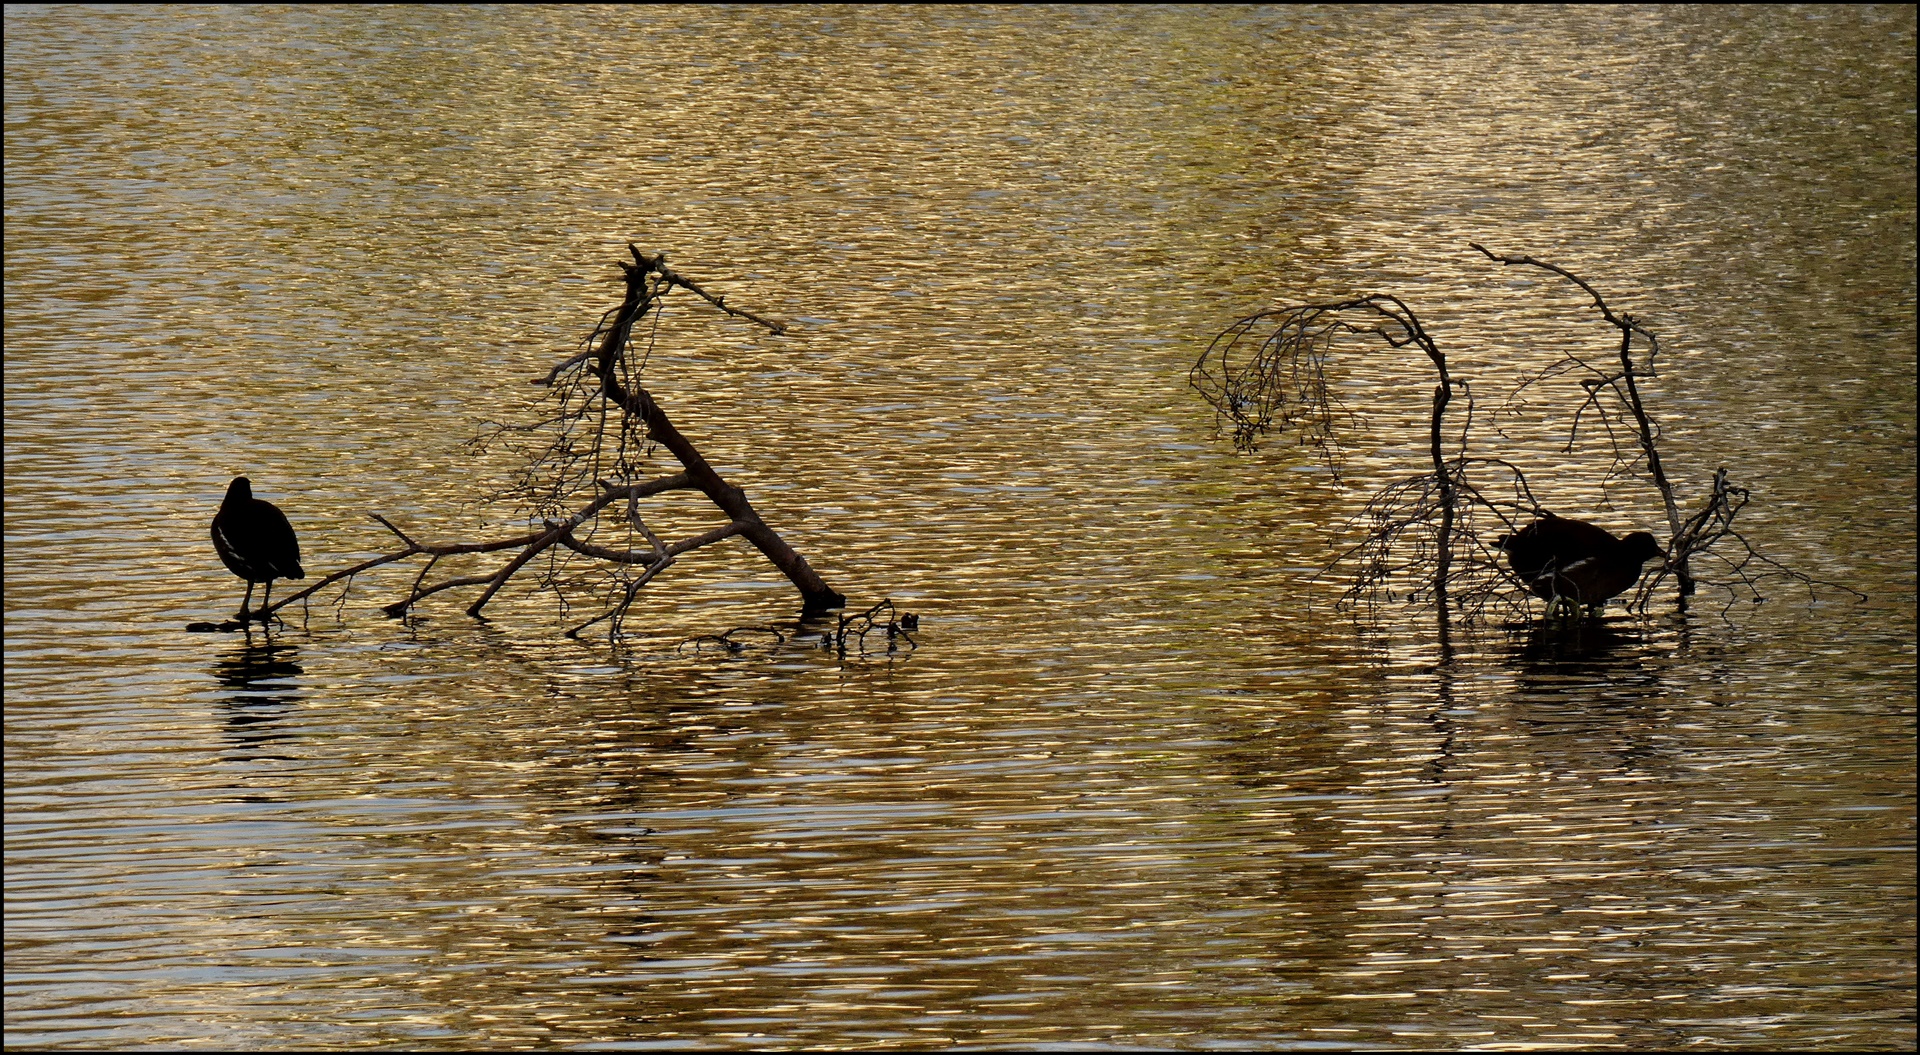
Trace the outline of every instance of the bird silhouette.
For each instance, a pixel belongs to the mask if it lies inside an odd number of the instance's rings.
[[[247,590],[237,619],[244,622],[252,617],[249,608],[252,586],[259,581],[266,584],[261,613],[262,619],[270,605],[271,582],[276,578],[304,579],[297,538],[286,516],[273,504],[253,497],[249,478],[239,477],[232,480],[224,500],[211,525],[212,540],[221,559],[228,569],[247,582]]]
[[[1585,606],[1595,611],[1639,580],[1646,560],[1667,555],[1651,533],[1640,531],[1618,538],[1597,525],[1547,514],[1514,534],[1500,536],[1495,546],[1506,553],[1509,565],[1531,592],[1555,606]]]

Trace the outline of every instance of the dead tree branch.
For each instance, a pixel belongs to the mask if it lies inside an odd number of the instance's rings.
[[[1671,572],[1672,566],[1695,556],[1716,561],[1731,577],[1731,581],[1701,580],[1726,596],[1723,614],[1743,597],[1756,605],[1768,599],[1761,591],[1762,582],[1778,578],[1800,586],[1813,598],[1821,586],[1848,592],[1861,604],[1868,599],[1866,594],[1845,585],[1807,576],[1759,553],[1749,541],[1733,527],[1735,516],[1751,499],[1749,490],[1729,484],[1727,468],[1716,471],[1710,493],[1696,512],[1685,520],[1671,544],[1672,561],[1640,584],[1634,603],[1642,604]],[[1731,554],[1715,550],[1716,544],[1731,538],[1739,547]]]
[[[1344,335],[1372,336],[1392,348],[1417,347],[1432,364],[1438,377],[1431,399],[1428,438],[1432,472],[1391,489],[1385,505],[1370,507],[1379,518],[1370,539],[1374,545],[1387,543],[1419,524],[1431,531],[1432,540],[1417,547],[1420,556],[1398,571],[1419,570],[1429,584],[1437,609],[1444,613],[1452,571],[1454,522],[1459,498],[1460,464],[1447,458],[1443,441],[1444,419],[1457,387],[1471,399],[1464,383],[1452,379],[1446,358],[1410,308],[1393,295],[1377,294],[1354,299],[1257,313],[1237,321],[1214,340],[1189,373],[1189,382],[1215,409],[1217,422],[1232,422],[1235,447],[1251,451],[1267,433],[1293,433],[1300,443],[1317,448],[1332,466],[1335,419],[1350,416],[1338,408],[1327,385],[1326,368],[1337,340]],[[1376,583],[1387,566],[1369,563],[1356,585]],[[1396,515],[1400,500],[1430,488],[1435,501],[1417,500]],[[1248,338],[1258,331],[1266,335],[1249,349]]]
[[[1354,520],[1362,539],[1335,557],[1322,574],[1344,568],[1345,588],[1335,607],[1348,612],[1399,599],[1435,607],[1444,636],[1449,608],[1474,621],[1495,612],[1527,611],[1532,602],[1524,583],[1500,562],[1501,553],[1485,540],[1547,513],[1514,460],[1477,456],[1472,452],[1474,402],[1469,384],[1450,375],[1446,358],[1410,309],[1394,296],[1379,295],[1260,312],[1237,321],[1216,337],[1190,373],[1190,382],[1214,408],[1217,425],[1230,426],[1236,448],[1250,451],[1268,434],[1288,434],[1335,464],[1335,426],[1346,414],[1333,399],[1326,372],[1339,337],[1373,335],[1392,347],[1418,346],[1438,373],[1428,425],[1430,471],[1392,484],[1374,495]],[[1593,286],[1564,268],[1526,256],[1502,256],[1470,242],[1487,259],[1506,265],[1537,267],[1561,276],[1587,294],[1603,319],[1619,331],[1618,366],[1606,366],[1569,354],[1519,382],[1502,409],[1517,406],[1520,394],[1552,378],[1578,373],[1584,394],[1575,408],[1565,448],[1569,453],[1588,414],[1605,429],[1614,461],[1607,478],[1632,475],[1640,464],[1664,503],[1670,533],[1667,559],[1637,590],[1628,607],[1644,612],[1655,589],[1671,576],[1682,611],[1698,587],[1693,562],[1710,556],[1730,572],[1732,581],[1711,583],[1718,589],[1759,600],[1762,580],[1783,577],[1809,588],[1830,584],[1793,571],[1759,554],[1732,526],[1749,493],[1728,483],[1723,468],[1698,512],[1685,519],[1659,451],[1660,428],[1645,407],[1636,379],[1650,375],[1660,351],[1658,338],[1628,314],[1615,312]],[[1457,392],[1464,408],[1453,452],[1443,449],[1445,415]],[[1506,476],[1505,490],[1487,490],[1475,476]],[[1740,550],[1730,557],[1713,549],[1723,542]],[[1636,361],[1636,342],[1645,353]]]
[[[897,652],[903,646],[910,651],[917,650],[917,644],[910,634],[918,630],[918,616],[912,613],[898,613],[890,600],[885,600],[860,613],[839,616],[836,627],[822,635],[821,648],[845,657],[850,649],[863,656],[869,653],[867,638],[870,633],[883,633],[888,655]]]
[[[499,426],[476,446],[506,438],[535,445],[522,448],[527,460],[508,488],[491,497],[513,501],[538,525],[532,530],[493,540],[426,544],[378,514],[372,515],[400,541],[402,547],[330,575],[272,606],[265,615],[370,568],[420,555],[429,558],[405,596],[382,609],[393,617],[406,614],[425,598],[453,588],[483,587],[465,611],[476,618],[507,584],[537,566],[539,586],[558,591],[568,567],[579,562],[608,571],[618,598],[608,610],[568,631],[572,635],[605,621],[616,638],[639,590],[688,552],[737,536],[746,539],[792,582],[801,595],[803,613],[842,607],[845,602],[781,536],[767,525],[741,489],[725,481],[640,382],[659,324],[664,298],[675,288],[685,289],[729,315],[783,334],[784,324],[732,305],[666,265],[664,255],[649,257],[629,244],[633,264],[621,262],[626,288],[621,303],[603,314],[581,351],[557,363],[538,383],[546,390],[545,409],[530,426]],[[674,542],[663,541],[641,518],[640,500],[682,488],[699,491],[726,517],[722,525]],[[510,558],[492,571],[428,581],[440,558],[514,550]],[[677,472],[647,478],[649,457],[656,447],[664,447],[680,465]],[[637,327],[651,314],[652,320],[645,342],[635,341]]]
[[[1565,361],[1587,369],[1593,376],[1582,381],[1589,394],[1581,409],[1597,404],[1597,393],[1603,389],[1612,390],[1635,421],[1637,445],[1647,466],[1647,472],[1662,498],[1672,539],[1680,539],[1682,532],[1681,516],[1673,488],[1666,475],[1657,444],[1657,428],[1644,408],[1636,381],[1637,372],[1653,375],[1659,352],[1658,338],[1626,314],[1616,315],[1603,298],[1590,284],[1563,268],[1525,256],[1498,255],[1471,241],[1470,246],[1491,260],[1509,266],[1533,266],[1560,275],[1587,293],[1604,320],[1620,331],[1619,371],[1606,372],[1569,355]],[[1677,580],[1682,605],[1697,590],[1685,550],[1672,554],[1667,566]],[[1636,335],[1648,347],[1642,370],[1637,371],[1632,353]],[[1568,446],[1570,451],[1573,440],[1570,432]]]

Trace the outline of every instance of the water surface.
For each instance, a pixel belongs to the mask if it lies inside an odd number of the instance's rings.
[[[1914,41],[1912,8],[1459,10],[1243,9],[439,9],[9,9],[7,16],[6,483],[7,1043],[29,1047],[1197,1047],[1911,1049],[1913,1033],[1914,393]],[[1462,631],[1443,648],[1417,609],[1359,625],[1331,611],[1337,579],[1316,578],[1373,488],[1414,471],[1428,380],[1414,359],[1358,346],[1336,365],[1364,417],[1338,479],[1297,447],[1234,454],[1184,380],[1206,340],[1238,315],[1283,302],[1391,291],[1410,303],[1483,393],[1563,352],[1610,353],[1578,295],[1473,255],[1469,240],[1571,266],[1661,335],[1667,356],[1647,391],[1683,493],[1725,466],[1756,495],[1740,523],[1767,555],[1870,596],[1768,587],[1769,603],[1616,621],[1578,635]],[[371,574],[266,634],[185,634],[238,600],[205,526],[233,474],[288,510],[311,572],[342,568],[390,544],[371,511],[434,539],[513,529],[512,513],[479,501],[515,464],[464,442],[523,409],[539,377],[612,305],[628,241],[793,329],[775,338],[676,298],[647,364],[650,390],[774,525],[859,607],[887,598],[923,619],[916,652],[839,658],[798,640],[732,655],[676,649],[687,637],[794,618],[794,592],[744,544],[703,549],[654,585],[624,647],[561,636],[597,599],[508,590],[478,623],[440,599],[403,623],[379,615],[413,572]],[[1565,452],[1566,407],[1550,404],[1487,448],[1526,465],[1548,503],[1622,529],[1658,525],[1658,501],[1588,434]],[[679,538],[715,521],[686,497],[664,501],[658,526]]]

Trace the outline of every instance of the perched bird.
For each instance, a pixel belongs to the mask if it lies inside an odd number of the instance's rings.
[[[1599,608],[1609,599],[1633,586],[1641,576],[1643,564],[1649,559],[1667,556],[1652,534],[1642,531],[1617,538],[1606,530],[1590,523],[1558,517],[1550,513],[1514,534],[1500,536],[1495,545],[1507,554],[1508,564],[1533,594],[1554,603]]]
[[[294,530],[281,510],[269,502],[253,498],[249,478],[239,477],[232,480],[224,500],[211,525],[212,540],[221,559],[228,569],[248,583],[242,607],[236,618],[244,622],[250,618],[249,606],[253,583],[266,582],[262,613],[269,607],[271,583],[274,578],[301,579],[305,577],[300,561],[298,542]]]

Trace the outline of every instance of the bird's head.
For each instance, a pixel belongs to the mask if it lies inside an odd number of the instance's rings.
[[[1657,557],[1664,558],[1668,555],[1650,532],[1641,531],[1628,534],[1622,541],[1623,552],[1628,558],[1640,563]]]

